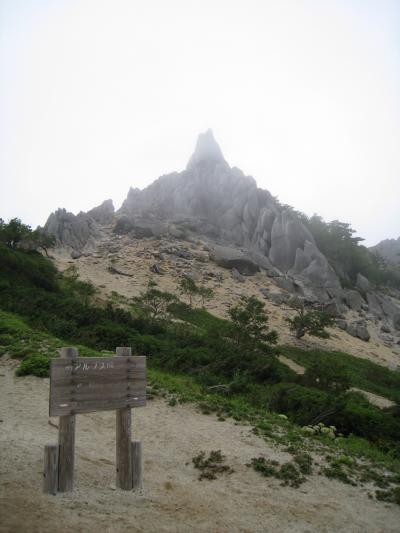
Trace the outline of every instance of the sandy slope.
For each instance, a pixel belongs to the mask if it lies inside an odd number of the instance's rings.
[[[160,251],[169,242],[152,239],[132,239],[128,237],[106,236],[105,240],[101,242],[95,254],[82,257],[72,262],[69,254],[64,251],[55,255],[55,261],[58,268],[64,270],[72,264],[77,266],[81,279],[92,281],[100,290],[100,296],[110,297],[113,290],[127,298],[139,295],[145,288],[149,279],[153,278],[162,290],[176,292],[178,282],[183,273],[189,272],[198,275],[200,281],[208,273],[220,274],[224,279],[220,282],[211,279],[205,284],[214,290],[215,296],[207,305],[208,310],[217,315],[224,317],[228,308],[237,301],[241,295],[255,295],[263,301],[269,314],[271,327],[278,331],[281,344],[296,344],[304,348],[319,348],[346,352],[388,366],[393,369],[400,365],[400,347],[392,348],[385,346],[378,336],[378,326],[371,321],[367,324],[372,338],[367,343],[337,328],[330,329],[331,337],[325,340],[307,337],[299,341],[289,332],[286,318],[295,314],[292,310],[277,305],[261,296],[260,289],[267,289],[273,292],[281,291],[265,273],[259,273],[246,279],[244,284],[233,280],[229,270],[218,267],[213,262],[208,260],[208,254],[203,250],[204,244],[200,241],[193,243],[182,242],[178,245],[190,251],[195,257],[191,260],[175,260],[169,255],[163,254],[163,258],[159,259]],[[107,270],[111,264],[132,275],[132,277],[112,274]],[[155,262],[163,269],[164,275],[153,275],[149,269]],[[355,312],[348,312],[348,318],[356,320],[360,318]],[[114,246],[117,251],[109,254],[107,249]],[[198,260],[200,256],[203,261]]]
[[[55,532],[167,532],[182,533],[195,532],[220,533],[251,532],[334,532],[393,533],[399,531],[400,507],[370,500],[365,489],[354,488],[316,475],[298,489],[280,487],[279,480],[263,478],[245,465],[252,457],[262,455],[284,461],[289,459],[288,454],[269,448],[245,426],[230,421],[218,422],[214,416],[204,416],[187,406],[170,407],[162,400],[150,400],[147,407],[134,411],[135,437],[142,440],[145,454],[144,491],[140,494],[116,490],[114,484],[115,412],[78,415],[76,453],[76,488],[73,493],[51,496],[41,494],[43,445],[57,440],[57,429],[48,423],[48,381],[33,377],[17,378],[14,374],[16,363],[3,357],[0,361],[0,532]],[[221,448],[234,472],[215,481],[199,481],[190,460],[201,450],[208,451]]]

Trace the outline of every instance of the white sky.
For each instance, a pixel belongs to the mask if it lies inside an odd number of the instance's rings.
[[[7,219],[17,216],[33,226],[44,223],[49,213],[60,206],[72,211],[87,210],[111,197],[118,208],[131,185],[142,188],[162,174],[185,168],[199,133],[211,127],[228,162],[256,178],[259,187],[266,188],[281,200],[310,215],[316,212],[327,220],[338,219],[352,224],[369,246],[384,238],[397,238],[400,233],[400,1],[382,0],[108,0],[0,0],[0,217]]]

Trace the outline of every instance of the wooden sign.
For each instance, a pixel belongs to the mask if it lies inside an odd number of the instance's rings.
[[[78,357],[73,359],[61,358],[51,360],[50,377],[50,401],[49,408],[50,416],[63,416],[105,410],[113,410],[128,407],[138,407],[146,405],[146,356],[116,356],[114,357]]]

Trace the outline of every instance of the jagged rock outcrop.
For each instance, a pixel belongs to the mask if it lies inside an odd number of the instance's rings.
[[[368,249],[378,254],[389,264],[400,266],[400,236],[396,239],[387,239],[380,242],[376,245]]]
[[[237,168],[229,166],[213,136],[212,131],[210,130],[199,136],[195,151],[183,172],[166,175],[161,177],[144,190],[131,189],[118,214],[130,217],[140,217],[144,220],[154,217],[172,222],[185,220],[194,232],[213,239],[221,245],[241,247],[256,265],[271,272],[275,269],[275,275],[289,274],[294,279],[322,293],[328,289],[340,289],[339,280],[325,257],[318,249],[311,233],[291,210],[282,208],[268,191],[258,189],[254,178],[245,175]],[[241,271],[237,264],[231,264],[236,268]]]
[[[395,330],[400,331],[400,302],[394,299],[389,296],[381,294],[375,292],[367,293],[367,299],[370,313],[392,324],[392,326]]]
[[[101,205],[99,205],[86,213],[98,223],[102,225],[107,225],[112,223],[114,216],[115,209],[112,201],[112,199],[105,200]]]
[[[81,212],[75,215],[63,209],[59,209],[50,215],[44,227],[44,231],[56,238],[56,246],[66,248],[76,252],[88,251],[94,249],[96,244],[96,240],[101,237],[101,230],[97,222],[91,216],[86,213]]]

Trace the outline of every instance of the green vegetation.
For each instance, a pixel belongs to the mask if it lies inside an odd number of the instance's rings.
[[[286,356],[307,369],[305,379],[307,379],[307,372],[311,371],[315,373],[315,368],[320,367],[320,377],[340,371],[343,379],[347,381],[349,386],[356,387],[383,396],[396,402],[400,401],[400,371],[394,371],[365,359],[354,357],[342,352],[332,352],[316,350],[305,350],[292,346],[283,346],[280,351]],[[336,375],[335,381],[340,378]]]
[[[206,301],[212,300],[214,294],[213,290],[209,288],[204,285],[196,285],[195,281],[189,277],[183,277],[180,282],[177,288],[181,295],[187,298],[190,309],[196,302],[200,303],[204,307]]]
[[[366,247],[360,244],[365,239],[358,237],[354,237],[355,231],[350,224],[334,220],[330,222],[326,222],[319,216],[315,214],[310,218],[301,213],[297,213],[304,224],[309,228],[315,239],[317,245],[321,252],[326,256],[345,286],[353,286],[356,280],[357,273],[360,273],[367,277],[371,282],[377,285],[400,287],[400,269],[387,265],[382,257],[369,251]]]
[[[314,310],[306,311],[304,304],[301,300],[293,299],[290,305],[297,313],[295,317],[287,319],[290,330],[294,332],[297,338],[302,338],[306,334],[307,334],[321,338],[329,338],[329,333],[324,329],[334,324],[334,319],[327,314],[318,310]]]
[[[278,348],[276,333],[268,329],[268,318],[264,312],[262,303],[255,298],[243,298],[229,312],[229,321],[212,316],[205,309],[193,308],[151,285],[130,310],[120,308],[121,299],[114,297],[112,302],[102,305],[96,304],[94,287],[79,280],[74,267],[64,275],[59,274],[49,260],[36,252],[23,252],[10,246],[0,246],[0,354],[8,353],[21,359],[19,374],[48,375],[49,361],[63,345],[76,345],[82,355],[110,354],[116,346],[131,345],[136,353],[148,355],[151,395],[164,395],[170,406],[187,401],[194,402],[203,413],[216,415],[219,421],[230,417],[239,422],[253,425],[253,431],[268,441],[287,446],[294,457],[289,466],[275,466],[281,480],[293,485],[306,476],[311,467],[304,453],[328,448],[332,457],[348,456],[366,459],[380,465],[375,474],[367,474],[376,482],[381,476],[379,469],[389,468],[396,473],[400,472],[400,419],[398,409],[382,411],[368,403],[365,398],[347,389],[356,386],[397,400],[399,392],[399,374],[369,362],[340,353],[308,352],[289,347]],[[306,374],[300,377],[275,357],[281,352],[306,367]],[[337,426],[333,437],[322,431],[307,435],[300,426],[321,424]],[[342,469],[349,477],[348,465],[328,463],[327,472],[333,478]]]
[[[0,242],[11,248],[16,249],[23,244],[25,248],[45,251],[46,257],[48,254],[48,249],[55,245],[55,238],[52,236],[45,233],[42,228],[38,227],[36,230],[32,231],[31,227],[22,223],[20,219],[16,218],[11,219],[7,224],[0,217]]]
[[[248,466],[252,466],[259,473],[266,477],[274,477],[282,481],[281,485],[297,488],[306,481],[306,477],[302,474],[312,473],[311,467],[312,463],[311,455],[306,454],[302,454],[302,456],[295,456],[293,461],[284,463],[280,465],[278,461],[266,459],[263,457],[253,458]]]
[[[203,450],[196,456],[191,459],[195,468],[201,470],[198,478],[200,480],[204,479],[215,480],[218,474],[226,473],[230,474],[234,472],[228,465],[224,464],[226,458],[225,457],[220,450],[214,450],[210,452],[208,458]]]
[[[156,284],[153,280],[149,280],[146,292],[142,292],[140,296],[134,299],[134,302],[138,308],[142,311],[144,317],[152,322],[165,321],[171,318],[171,308],[172,304],[177,302],[178,298],[172,294],[158,289]]]

